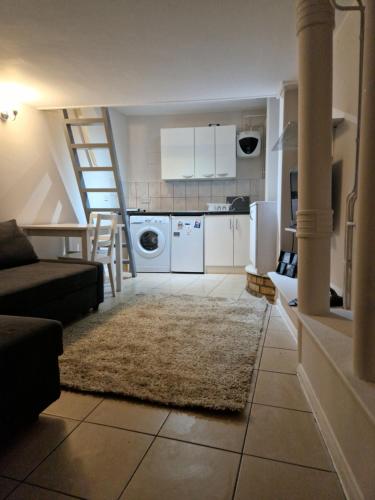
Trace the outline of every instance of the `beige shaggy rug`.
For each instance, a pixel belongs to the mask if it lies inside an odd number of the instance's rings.
[[[170,405],[200,407],[213,409],[239,411],[245,407],[263,323],[267,306],[263,300],[257,299],[251,304],[243,300],[192,296],[148,295],[140,294],[129,298],[123,303],[106,312],[93,314],[70,326],[64,333],[64,353],[60,360],[61,382],[63,387],[75,390],[127,396]]]

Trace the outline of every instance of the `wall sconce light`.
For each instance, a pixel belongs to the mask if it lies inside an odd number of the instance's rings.
[[[0,117],[1,121],[5,122],[9,119],[13,122],[16,118],[18,114],[18,111],[14,109],[11,110],[4,110],[0,111]]]
[[[0,122],[14,121],[17,117],[21,108],[24,103],[30,104],[38,98],[39,94],[32,88],[16,82],[6,81],[0,81]]]

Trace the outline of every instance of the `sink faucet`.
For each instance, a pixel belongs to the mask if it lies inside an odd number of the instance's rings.
[[[229,211],[234,211],[234,205],[237,200],[241,200],[245,201],[245,200],[243,196],[239,196],[235,198],[232,202],[230,206]]]

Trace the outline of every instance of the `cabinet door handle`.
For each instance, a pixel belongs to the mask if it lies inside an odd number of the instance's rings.
[[[229,221],[229,226],[232,231],[232,218],[230,218]]]
[[[203,174],[203,177],[213,177],[213,174]]]
[[[238,219],[236,219],[236,230],[238,230]]]
[[[191,178],[194,176],[192,175],[182,175],[182,177],[187,178]]]
[[[223,177],[228,175],[228,173],[218,173],[217,176],[219,177]]]

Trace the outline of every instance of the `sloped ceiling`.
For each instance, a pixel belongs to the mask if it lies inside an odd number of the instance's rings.
[[[71,106],[98,105],[133,106],[170,102],[233,99],[277,95],[282,81],[296,79],[296,50],[294,0],[1,0],[0,5],[0,82],[17,82],[35,91],[32,104],[40,108]]]

